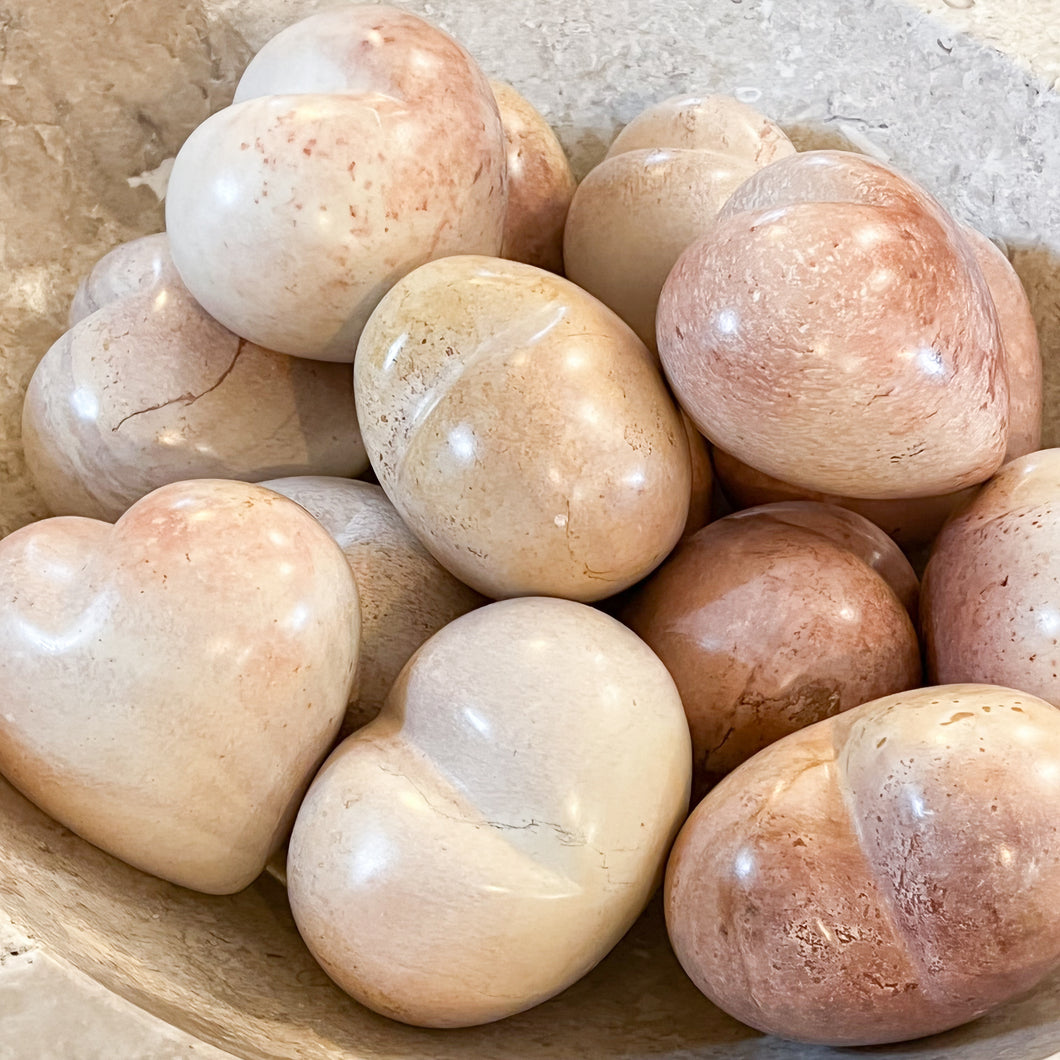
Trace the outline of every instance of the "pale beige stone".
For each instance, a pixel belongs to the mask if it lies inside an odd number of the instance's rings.
[[[633,923],[656,888],[670,844],[687,813],[691,756],[688,731],[674,681],[652,651],[623,625],[594,609],[570,601],[533,597],[497,602],[459,618],[427,642],[404,669],[377,720],[343,742],[326,762],[307,795],[292,834],[288,864],[288,891],[299,931],[328,974],[360,1001],[385,1015],[421,1026],[454,1027],[490,1022],[527,1009],[565,989],[601,961]]]
[[[134,502],[160,485],[190,478],[229,478],[254,481],[282,474],[358,475],[367,469],[368,461],[357,425],[351,374],[347,366],[288,356],[246,342],[210,318],[188,292],[172,264],[163,234],[119,246],[102,260],[78,290],[70,315],[81,317],[38,363],[26,394],[22,422],[26,464],[52,515],[80,515],[114,521]]]
[[[162,232],[140,237],[118,245],[100,258],[78,285],[69,309],[68,322],[70,328],[103,306],[132,294],[163,288],[175,282],[183,286],[172,260],[167,235]]]
[[[941,0],[915,0],[948,20],[925,18],[904,0],[857,6],[807,0],[804,4],[604,5],[595,0],[535,0],[530,6],[408,0],[406,8],[439,21],[471,49],[491,76],[507,78],[532,99],[559,134],[580,175],[599,161],[617,131],[649,103],[689,89],[690,70],[706,91],[741,92],[803,145],[843,142],[847,132],[916,176],[962,218],[1006,245],[1031,299],[1045,357],[1048,390],[1046,444],[1056,444],[1060,317],[1060,213],[1057,202],[1059,50],[1051,0],[980,1],[959,11]],[[700,996],[675,963],[655,908],[595,972],[551,1002],[501,1024],[455,1035],[401,1027],[347,1001],[316,966],[292,929],[282,892],[266,879],[232,898],[207,900],[132,870],[69,834],[0,782],[3,907],[58,961],[72,960],[111,991],[110,1018],[90,1019],[91,1005],[73,1006],[80,970],[17,996],[18,1015],[2,1004],[10,1060],[44,1060],[56,1039],[55,1060],[113,1060],[117,1056],[168,1056],[173,1024],[236,1055],[305,1060],[412,1057],[436,1060],[515,1060],[563,1056],[653,1056],[673,1060],[761,1060],[765,1054],[824,1060],[832,1050],[775,1042],[726,1017]],[[225,103],[249,53],[294,19],[320,9],[320,0],[70,0],[63,4],[13,0],[0,30],[0,221],[0,348],[0,535],[45,512],[24,473],[19,437],[21,401],[32,367],[61,333],[76,282],[99,256],[122,240],[160,229],[159,170],[201,118]],[[919,1042],[873,1050],[874,1059],[1044,1060],[1057,1054],[1060,982],[1056,979],[965,1027]],[[158,1040],[140,1045],[148,1021],[159,1026]],[[76,1021],[63,1040],[63,1020]]]
[[[354,367],[355,393],[363,438],[378,479],[402,517],[440,562],[466,583],[491,597],[544,594],[588,601],[604,598],[634,583],[659,564],[680,537],[687,518],[691,487],[690,454],[684,428],[650,352],[612,311],[567,280],[528,265],[480,256],[461,256],[427,264],[400,281],[383,299],[364,331]]]
[[[259,486],[216,479],[166,485],[135,505],[114,525],[78,516],[45,520],[10,535],[0,545],[0,682],[6,691],[0,723],[0,772],[46,811],[85,838],[143,870],[191,888],[217,894],[241,890],[260,874],[269,855],[286,836],[302,794],[338,731],[356,667],[360,619],[355,582],[340,548],[302,508]]]
[[[658,300],[665,278],[684,249],[710,229],[721,206],[744,180],[771,161],[794,153],[794,148],[779,126],[739,101],[726,96],[683,97],[667,100],[647,109],[627,126],[614,141],[605,159],[584,178],[572,200],[564,240],[565,268],[570,278],[610,306],[628,323],[651,350],[656,350],[655,317]]]
[[[260,483],[302,505],[330,533],[345,553],[357,583],[361,617],[361,627],[357,685],[339,734],[344,737],[376,717],[402,666],[425,640],[455,618],[485,603],[485,598],[455,578],[433,558],[402,520],[378,484],[331,477],[311,476],[277,479]]]
[[[496,102],[484,76],[462,46],[418,17],[387,6],[345,5],[318,13],[280,33],[255,56],[237,87],[235,103],[200,125],[178,152],[168,186],[165,218],[174,260],[190,291],[212,316],[244,338],[282,353],[351,363],[361,329],[381,296],[396,280],[425,261],[458,253],[495,253],[500,249],[506,206],[505,148]]]

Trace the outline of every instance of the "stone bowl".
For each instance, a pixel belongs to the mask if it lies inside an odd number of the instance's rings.
[[[686,979],[668,948],[658,898],[611,956],[582,981],[538,1009],[483,1028],[444,1032],[419,1031],[374,1015],[342,994],[313,962],[294,929],[281,885],[268,875],[231,898],[206,897],[152,879],[112,859],[51,821],[0,780],[0,1055],[13,1060],[104,1057],[385,1058],[551,1058],[589,1056],[719,1060],[820,1060],[841,1056],[1043,1060],[1060,1054],[1060,977],[966,1027],[920,1041],[858,1050],[806,1047],[763,1036],[719,1013]],[[800,148],[846,146],[883,158],[919,179],[958,216],[1004,245],[1031,296],[1045,361],[1047,446],[1060,444],[1060,44],[1052,0],[1010,6],[972,0],[882,0],[864,5],[818,0],[789,5],[767,0],[601,5],[585,0],[532,0],[516,6],[482,0],[410,1],[403,5],[440,23],[473,51],[489,75],[512,82],[552,121],[581,176],[600,158],[616,130],[648,104],[679,93],[727,92],[778,119]],[[0,536],[46,514],[25,472],[19,437],[20,405],[33,366],[62,331],[75,284],[97,258],[120,241],[162,229],[160,197],[174,152],[198,122],[230,100],[236,77],[253,51],[283,25],[322,5],[303,0],[72,0],[61,9],[32,0],[12,0],[0,16],[0,232],[0,519]]]

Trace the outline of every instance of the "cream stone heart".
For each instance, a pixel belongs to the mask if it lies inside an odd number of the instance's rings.
[[[655,889],[669,846],[687,813],[691,765],[689,732],[675,684],[658,657],[631,630],[594,608],[565,599],[525,597],[493,603],[457,618],[425,643],[403,668],[378,718],[338,746],[315,779],[297,816],[288,859],[288,892],[297,925],[310,950],[332,978],[359,1001],[392,1018],[423,1026],[456,1027],[492,1021],[520,1012],[558,993],[596,965],[630,928]]]
[[[284,353],[329,361],[352,362],[361,329],[380,298],[399,278],[426,261],[460,253],[496,253],[502,245],[507,197],[504,135],[495,99],[484,75],[464,47],[418,17],[381,4],[346,4],[319,12],[287,28],[263,46],[240,79],[233,105],[211,116],[192,133],[176,157],[167,190],[166,217],[173,258],[189,290],[214,318],[248,340]]]
[[[187,887],[212,893],[232,893],[252,882],[288,831],[304,790],[339,728],[355,673],[360,621],[356,586],[343,552],[301,507],[262,487],[234,481],[200,480],[166,485],[139,501],[113,525],[80,517],[52,518],[24,528],[0,541],[0,772],[43,809],[84,838],[136,867]]]

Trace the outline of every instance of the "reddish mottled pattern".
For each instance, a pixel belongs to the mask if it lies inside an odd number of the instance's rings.
[[[662,362],[679,401],[707,437],[745,463],[805,489],[872,499],[916,497],[952,492],[986,479],[1001,463],[1007,441],[1008,389],[998,321],[986,282],[962,233],[933,199],[879,163],[843,152],[813,152],[781,160],[752,177],[730,200],[711,233],[685,251],[668,278],[659,303],[659,339]]]
[[[1043,408],[1043,368],[1035,322],[1027,296],[1019,277],[1007,258],[993,242],[974,229],[964,225],[962,230],[971,247],[992,295],[1001,328],[1009,387],[1009,415],[1008,440],[1005,459],[1010,460],[1041,448]]]
[[[666,873],[666,914],[671,941],[685,970],[710,999],[736,1018],[784,1038],[835,1045],[862,1045],[910,1039],[954,1027],[1029,989],[1060,962],[1060,828],[1055,811],[1060,795],[1060,712],[1046,702],[1010,689],[957,684],[898,694],[856,708],[787,737],[755,756],[718,785],[698,806],[678,837]]]
[[[267,490],[241,482],[201,480],[162,487],[130,509],[115,525],[78,517],[49,518],[0,541],[0,679],[5,701],[0,722],[0,772],[47,813],[92,843],[142,870],[187,887],[212,893],[233,893],[252,883],[288,830],[303,792],[338,730],[355,672],[360,622],[355,582],[340,548],[302,508]]]
[[[980,492],[973,502],[941,530],[925,572],[922,603],[929,675],[940,681],[988,681],[1020,688],[1060,705],[1060,551],[1055,544],[1060,531],[1060,449],[1051,449],[1025,455],[1007,464]]]
[[[742,508],[788,500],[804,500],[837,505],[860,515],[873,522],[904,548],[913,551],[931,543],[945,521],[962,502],[973,496],[978,487],[972,486],[958,492],[933,497],[889,500],[867,500],[804,489],[782,481],[757,470],[715,445],[712,449],[713,466],[724,494],[735,507]]]
[[[188,288],[213,316],[243,337],[283,353],[351,363],[362,327],[382,295],[396,280],[425,261],[458,253],[495,253],[500,249],[507,201],[504,137],[495,99],[483,74],[460,44],[417,17],[383,6],[356,5],[323,11],[290,27],[268,43],[249,66],[232,105],[199,125],[176,156],[165,209],[174,259]]]
[[[623,616],[665,662],[678,685],[692,732],[695,768],[694,795],[698,799],[718,780],[763,747],[793,731],[877,697],[921,684],[921,666],[916,634],[907,611],[890,586],[862,556],[873,552],[871,523],[852,530],[847,520],[860,520],[856,515],[819,505],[774,505],[739,513],[710,524],[682,544],[636,593]],[[906,592],[916,584],[906,562],[892,553],[879,562],[891,567]]]
[[[1008,431],[1005,459],[1010,460],[1038,449],[1041,443],[1043,402],[1042,364],[1036,330],[1025,291],[1010,263],[993,242],[966,226],[962,230],[975,255],[991,293],[1001,327],[1009,389]],[[735,506],[746,507],[786,499],[802,498],[841,505],[870,519],[906,548],[917,549],[931,542],[949,515],[974,494],[976,487],[934,497],[890,500],[867,500],[800,489],[755,469],[716,446],[714,456],[718,478],[726,495]]]

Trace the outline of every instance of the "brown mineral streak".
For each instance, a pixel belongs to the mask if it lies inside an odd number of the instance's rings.
[[[276,353],[239,338],[210,318],[187,292],[172,263],[165,234],[121,244],[98,262],[79,290],[71,309],[71,328],[43,357],[31,379],[23,411],[23,439],[29,471],[53,512],[113,519],[152,489],[176,480],[203,477],[257,479],[284,472],[358,474],[368,465],[357,425],[351,378],[341,366]]]

